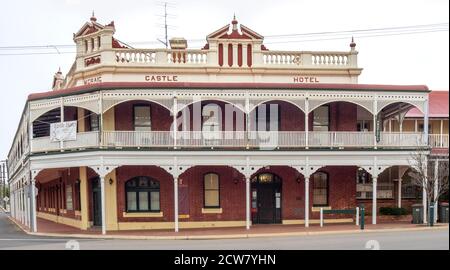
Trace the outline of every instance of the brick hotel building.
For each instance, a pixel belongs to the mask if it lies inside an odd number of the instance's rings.
[[[349,209],[365,202],[373,223],[377,223],[377,209],[382,205],[408,204],[418,199],[425,204],[424,198],[402,198],[402,191],[407,184],[402,180],[409,167],[411,154],[420,149],[439,154],[448,154],[448,101],[437,113],[429,104],[433,94],[425,85],[370,85],[357,83],[362,70],[357,63],[358,52],[353,41],[347,51],[274,51],[264,45],[264,37],[234,19],[231,23],[208,35],[203,49],[190,49],[184,38],[172,38],[169,49],[135,49],[116,40],[114,22],[103,25],[93,16],[73,37],[76,47],[76,59],[65,77],[59,70],[54,76],[51,91],[29,94],[8,158],[10,179],[12,216],[32,231],[37,231],[39,218],[85,230],[100,226],[103,231],[198,228],[243,226],[250,230],[253,224],[303,224],[307,226],[318,221],[318,208]],[[350,222],[353,217],[336,215],[330,222]]]

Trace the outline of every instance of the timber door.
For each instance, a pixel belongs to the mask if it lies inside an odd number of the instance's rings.
[[[277,176],[269,173],[265,173],[257,176],[252,180],[252,208],[253,215],[252,219],[254,224],[274,224],[281,223],[281,179]]]
[[[101,226],[102,224],[101,211],[102,211],[101,204],[101,193],[100,182],[98,178],[92,180],[92,188],[93,216],[93,225],[96,226]]]

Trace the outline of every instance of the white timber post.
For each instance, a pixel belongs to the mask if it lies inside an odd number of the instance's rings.
[[[251,225],[251,175],[252,175],[250,167],[250,158],[246,156],[246,165],[244,173],[246,180],[245,178],[246,184],[246,211],[246,229],[250,231]]]
[[[37,210],[36,191],[36,177],[39,172],[40,171],[31,171],[31,224],[32,226],[31,227],[33,232],[37,232]]]
[[[61,96],[60,101],[60,123],[62,123],[66,120],[63,119],[65,118],[64,113],[64,100]],[[64,142],[61,138],[60,143],[60,150],[63,151],[64,149]]]
[[[246,149],[249,149],[250,147],[250,142],[251,134],[250,136],[251,131],[250,128],[251,130],[250,122],[251,124],[250,117],[251,115],[250,110],[250,106],[249,93],[247,90],[245,100],[246,119]]]
[[[179,209],[178,192],[178,183],[179,179],[178,176],[175,176],[174,179],[174,228],[175,232],[179,232]]]
[[[440,120],[440,143],[439,145],[442,149],[444,146],[444,138],[443,138],[444,133],[443,129],[444,131],[444,121],[442,120]]]
[[[116,168],[118,166],[110,166],[104,165],[103,161],[103,157],[101,157],[101,161],[99,166],[93,166],[91,167],[98,175],[100,179],[101,202],[101,212],[102,230],[102,234],[105,235],[107,231],[106,216],[106,199],[105,180],[106,176]]]
[[[373,130],[374,134],[373,138],[374,142],[374,149],[377,149],[377,129],[378,127],[377,122],[378,108],[377,95],[374,96],[373,113]]]
[[[173,102],[173,139],[174,149],[177,149],[177,141],[178,125],[177,121],[178,107],[178,103],[176,93],[174,93]]]
[[[101,210],[102,230],[102,234],[105,235],[106,233],[106,204],[105,185],[105,175],[101,174],[103,175],[100,175],[101,194]]]
[[[377,182],[378,178],[377,176],[373,176],[373,185],[372,210],[372,224],[375,225],[377,224]]]
[[[251,225],[250,216],[251,218],[250,207],[250,176],[246,175],[246,229],[249,230]]]
[[[309,207],[310,209],[309,200],[309,192],[310,176],[308,175],[309,176],[305,176],[305,227],[308,228],[309,226]]]
[[[310,97],[306,96],[305,101],[305,136],[305,148],[308,149],[309,147],[309,98]]]
[[[99,96],[99,100],[98,102],[100,118],[99,136],[100,148],[102,148],[105,146],[105,142],[103,134],[104,130],[105,132],[104,128],[103,113],[104,113],[103,108],[103,92],[101,91]],[[112,108],[113,110],[115,109],[113,108]]]
[[[398,183],[398,200],[397,204],[398,208],[401,208],[402,206],[402,180],[401,176],[399,176]]]

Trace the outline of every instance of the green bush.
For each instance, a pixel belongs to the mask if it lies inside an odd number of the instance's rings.
[[[404,208],[388,207],[381,207],[379,211],[380,215],[386,215],[397,216],[406,215],[410,214],[409,211]]]

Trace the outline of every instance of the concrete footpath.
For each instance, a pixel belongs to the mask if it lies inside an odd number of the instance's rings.
[[[418,225],[407,222],[387,223],[383,223],[375,225],[368,224],[363,231],[357,226],[353,224],[326,224],[322,228],[318,224],[314,224],[305,229],[304,225],[253,225],[249,231],[242,227],[230,228],[213,228],[191,229],[182,229],[177,233],[172,230],[156,230],[134,231],[108,231],[106,235],[102,235],[99,229],[92,229],[84,231],[64,225],[41,219],[38,219],[38,232],[35,233],[31,232],[8,215],[9,219],[20,228],[28,235],[46,237],[55,237],[87,239],[106,239],[139,240],[195,240],[218,239],[230,239],[251,238],[274,237],[304,236],[323,235],[350,234],[366,234],[384,232],[428,231],[433,230],[449,230],[448,224],[438,224],[432,227],[424,225]]]

